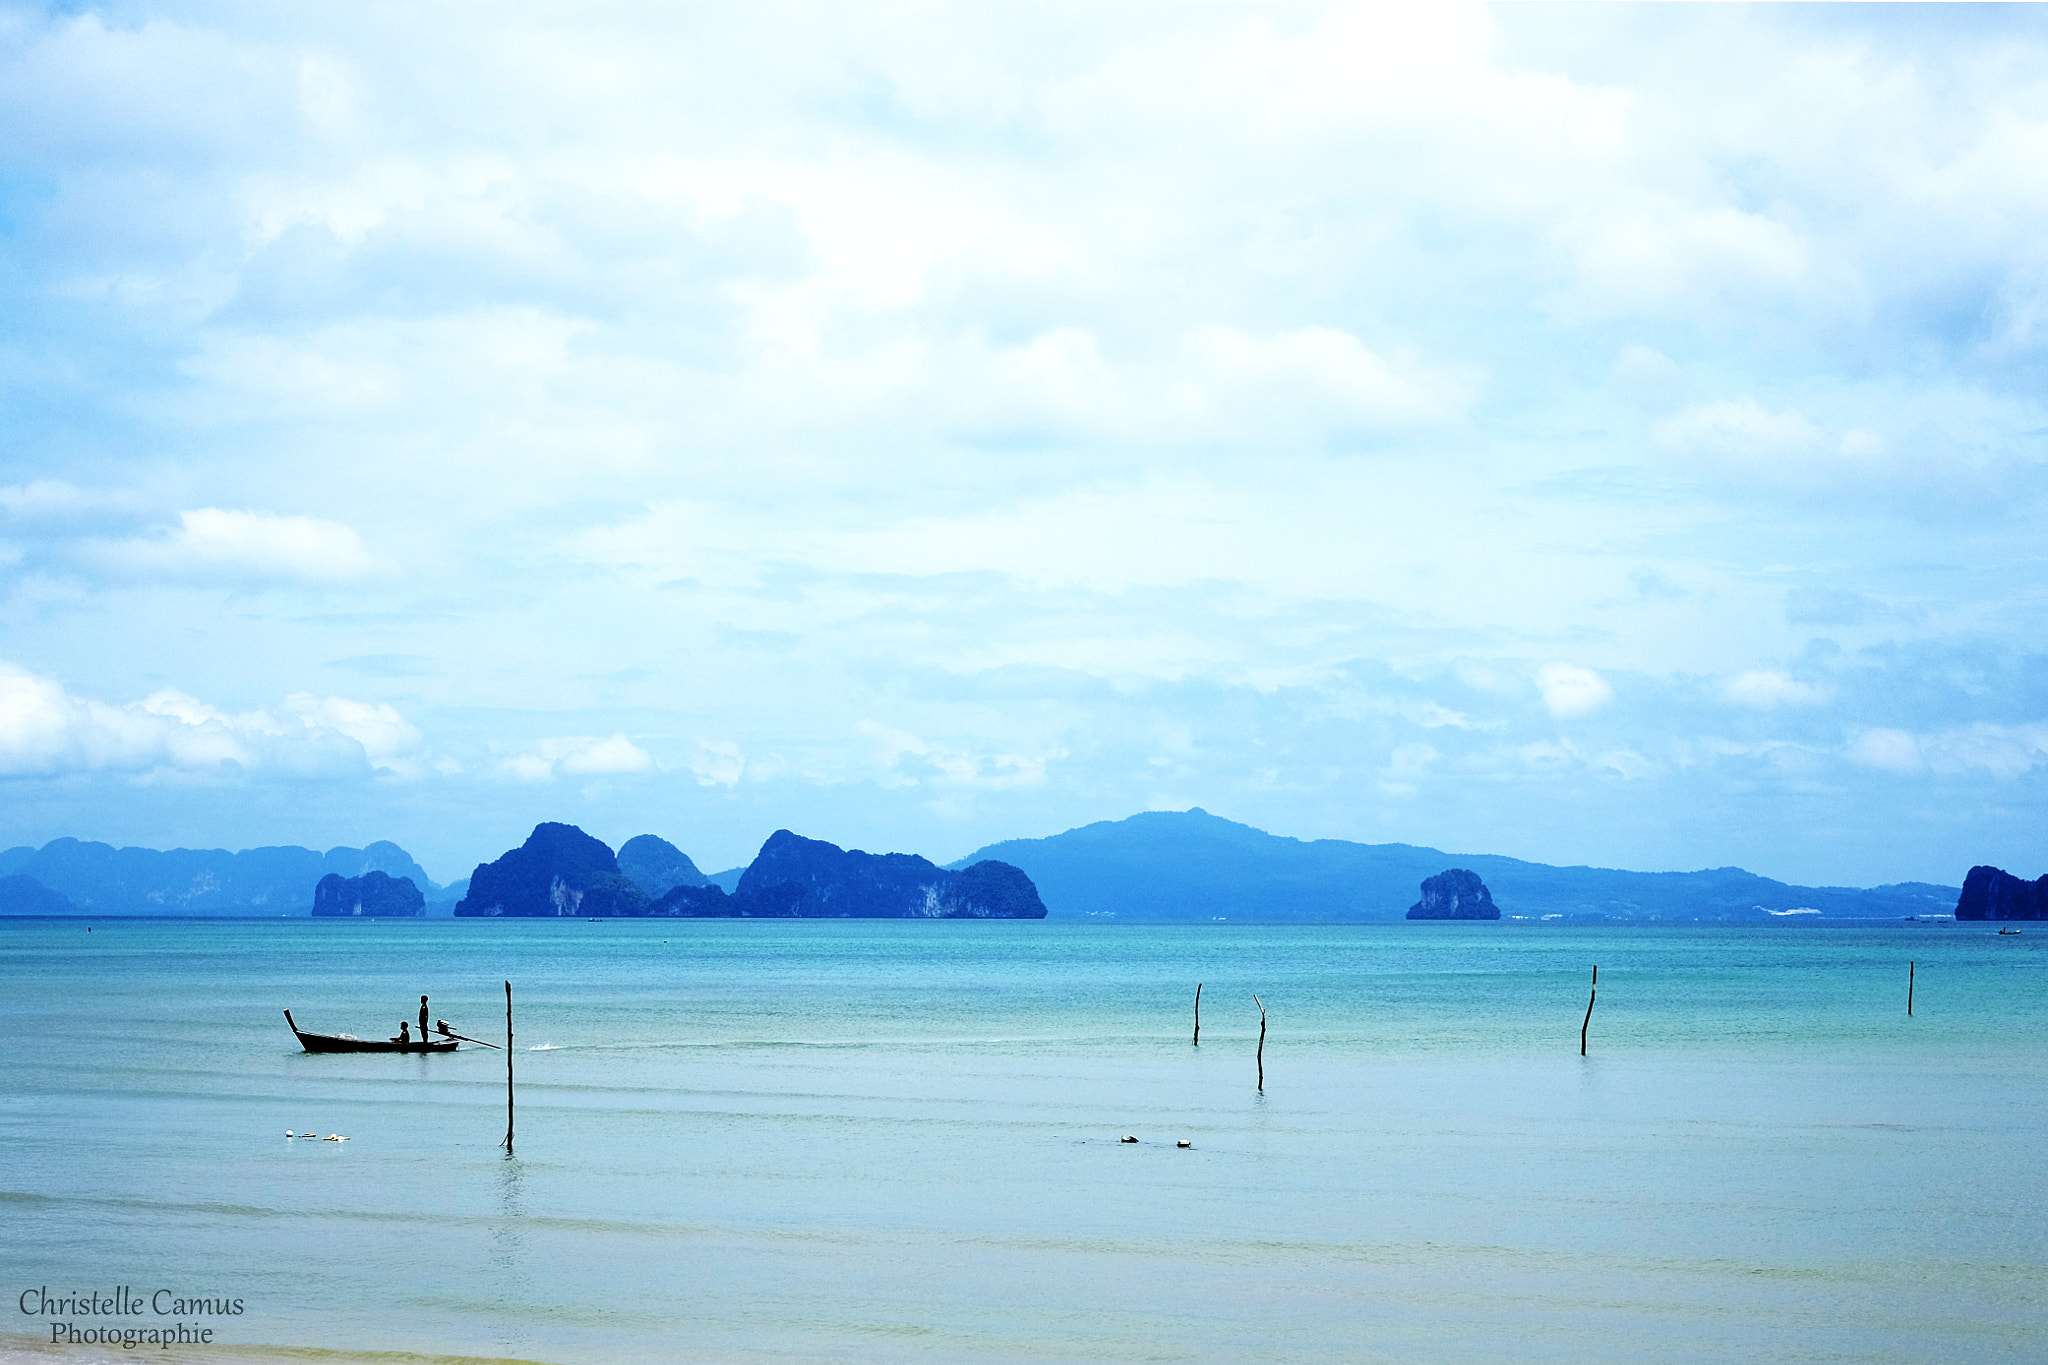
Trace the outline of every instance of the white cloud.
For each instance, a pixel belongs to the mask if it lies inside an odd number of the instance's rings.
[[[1689,407],[1654,425],[1653,440],[1676,464],[1743,492],[1770,489],[1836,508],[1882,503],[1916,516],[1949,506],[1982,506],[2002,501],[1999,490],[2032,462],[1985,411],[1966,416],[1951,396],[1922,396],[1893,392],[1857,396],[1852,406],[1832,395],[1832,404],[1856,415],[1853,421],[1818,421],[1797,410],[1767,408],[1751,397],[1718,400]]]
[[[1892,728],[1872,728],[1862,732],[1851,742],[1846,751],[1849,758],[1860,765],[1883,771],[1902,773],[1916,771],[1924,767],[1919,742],[1908,732]]]
[[[0,487],[0,511],[13,524],[72,520],[117,505],[124,500],[110,495],[80,488],[68,481],[57,479],[37,479],[25,484]]]
[[[1554,717],[1573,718],[1591,714],[1613,701],[1614,693],[1608,683],[1595,670],[1570,664],[1552,663],[1537,669],[1536,681],[1545,705]]]
[[[1749,464],[1808,455],[1825,449],[1825,438],[1817,426],[1798,412],[1769,412],[1752,399],[1747,397],[1737,400],[1718,400],[1690,408],[1659,424],[1655,434],[1662,443],[1675,450]]]
[[[123,577],[188,581],[295,582],[319,585],[355,582],[385,573],[387,567],[369,553],[356,532],[346,524],[310,517],[208,507],[179,513],[179,525],[147,538],[87,541],[80,546],[80,558],[103,571]]]
[[[1653,405],[1675,400],[1686,391],[1687,381],[1681,368],[1658,347],[1637,344],[1624,347],[1609,365],[1609,376],[1613,383],[1636,400]]]
[[[1641,780],[1657,771],[1657,765],[1645,756],[1632,750],[1616,749],[1603,752],[1591,761],[1590,765],[1594,770],[1612,772],[1629,781]]]
[[[1438,749],[1426,743],[1411,743],[1398,746],[1390,752],[1378,789],[1391,797],[1406,799],[1416,795],[1424,781],[1433,775],[1433,769],[1442,756]]]
[[[690,766],[700,785],[732,787],[736,786],[747,769],[747,759],[739,745],[730,739],[712,741],[700,739]]]
[[[623,774],[647,771],[653,765],[650,756],[621,733],[608,738],[589,741],[562,756],[558,763],[562,772],[575,775]]]
[[[1558,226],[1558,243],[1575,258],[1577,288],[1559,307],[1566,313],[1654,318],[1705,318],[1772,296],[1806,288],[1811,268],[1809,244],[1789,225],[1729,205],[1698,205],[1667,202],[1617,210],[1603,209],[1565,218]]]
[[[2002,781],[2012,781],[2048,765],[2048,724],[2010,725],[1979,721],[1969,725],[1938,726],[1918,734],[1900,729],[1875,728],[1862,731],[1845,750],[1852,761],[1879,770],[1900,773],[1926,771],[1946,777],[1986,776]]]
[[[0,773],[53,775],[71,772],[173,770],[199,773],[235,770],[303,773],[382,772],[400,776],[417,776],[420,735],[393,707],[336,697],[293,696],[275,711],[226,712],[170,688],[121,706],[73,696],[58,681],[0,663]]]
[[[1773,670],[1752,670],[1741,673],[1726,683],[1724,691],[1729,700],[1739,705],[1759,709],[1813,705],[1825,700],[1828,694],[1825,688],[1795,680],[1785,673]]]
[[[11,772],[50,770],[71,750],[74,706],[58,684],[9,666],[0,669],[0,770]]]
[[[648,771],[654,766],[651,756],[620,732],[607,738],[575,736],[544,739],[533,745],[529,751],[508,757],[500,762],[500,772],[523,781],[545,781],[558,775],[621,775]]]
[[[994,448],[1108,444],[1148,449],[1238,445],[1342,447],[1444,428],[1463,418],[1479,387],[1477,366],[1429,362],[1407,351],[1370,349],[1354,333],[1322,324],[1279,330],[1215,323],[1111,341],[1097,327],[1065,322],[998,345],[981,325],[949,333],[929,329],[893,332],[854,353],[809,344],[779,361],[777,421],[822,403],[838,411],[835,421],[854,421],[902,440],[906,432]]]
[[[1980,722],[1972,725],[1944,727],[1917,740],[1919,750],[1931,771],[1951,775],[1982,773],[2000,780],[2013,780],[2048,764],[2048,724],[2006,725]]]
[[[552,778],[554,771],[554,762],[537,754],[520,754],[501,761],[500,770],[507,775],[525,781],[544,781]]]
[[[283,709],[301,720],[310,729],[324,729],[343,734],[359,743],[375,765],[388,766],[419,749],[423,735],[389,704],[374,704],[335,697],[320,698],[302,692],[286,698]]]
[[[933,744],[914,735],[870,720],[863,720],[854,728],[874,743],[880,783],[887,787],[924,785],[982,791],[996,791],[1038,786],[1044,782],[1048,762],[1062,755],[1057,750],[1028,756],[1012,754],[977,754],[965,749]]]
[[[1473,385],[1470,376],[1430,370],[1409,357],[1380,355],[1343,330],[1317,326],[1260,336],[1235,327],[1216,325],[1196,329],[1184,343],[1194,364],[1192,406],[1207,415],[1213,412],[1262,430],[1320,428],[1338,436],[1383,434],[1448,421],[1469,402]]]

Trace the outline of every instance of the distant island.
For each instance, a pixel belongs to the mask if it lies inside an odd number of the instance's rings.
[[[394,878],[379,870],[372,870],[359,877],[346,878],[334,873],[326,874],[314,888],[313,917],[417,917],[424,914],[425,902],[423,894],[410,877]]]
[[[1414,918],[1471,918],[1463,909],[1481,903],[1502,920],[1747,921],[1922,917],[1956,912],[1963,918],[2023,918],[2021,907],[2042,905],[2040,887],[1989,867],[1971,870],[1987,891],[1911,882],[1866,888],[1793,886],[1734,868],[1662,873],[1539,864],[1491,854],[1456,854],[1422,846],[1288,839],[1193,808],[1093,824],[1048,837],[1002,841],[942,867],[911,853],[872,854],[777,830],[750,865],[708,875],[676,844],[653,834],[636,835],[614,850],[572,825],[545,823],[523,844],[451,884],[435,884],[405,849],[389,841],[318,851],[294,846],[225,850],[119,848],[69,837],[0,851],[0,915],[124,914],[380,917],[508,916],[807,918],[1036,918],[1122,922],[1339,923],[1398,921],[1410,909],[1443,905],[1423,883],[1455,871],[1473,876],[1485,899],[1452,890],[1454,913]]]
[[[1407,911],[1405,919],[1412,920],[1499,920],[1501,914],[1484,883],[1476,874],[1464,869],[1449,869],[1422,881],[1420,889],[1422,898]]]
[[[1972,868],[1966,876],[1955,910],[1957,920],[1981,921],[2048,920],[2048,874],[2033,882],[2025,881],[1996,867],[1980,865]]]
[[[466,896],[454,907],[458,917],[535,917],[552,916],[625,917],[648,915],[651,901],[644,890],[621,870],[611,848],[574,826],[549,822],[537,825],[526,841],[491,863],[479,864],[471,875]]]
[[[1030,879],[1016,867],[985,860],[963,870],[942,869],[920,856],[900,853],[875,855],[778,830],[770,836],[731,894],[704,880],[687,858],[672,859],[639,840],[634,866],[651,857],[676,874],[671,885],[657,898],[624,871],[608,846],[571,825],[543,822],[522,845],[472,872],[468,892],[453,912],[460,917],[533,917],[558,916],[625,917],[1043,919],[1047,911]]]

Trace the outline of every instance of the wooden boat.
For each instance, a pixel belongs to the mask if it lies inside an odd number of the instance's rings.
[[[364,1040],[346,1036],[309,1033],[298,1029],[287,1008],[283,1013],[294,1034],[305,1050],[310,1053],[435,1053],[455,1051],[460,1044],[455,1039],[426,1041],[418,1040],[403,1043],[386,1040]]]

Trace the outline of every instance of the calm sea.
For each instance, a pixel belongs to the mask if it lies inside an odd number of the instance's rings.
[[[2048,924],[2001,938],[1982,926],[1544,927],[1495,924],[1269,928],[871,922],[292,922],[0,922],[0,1361],[474,1359],[556,1362],[1151,1361],[2039,1361],[2047,1359]],[[384,1037],[430,993],[434,1014],[481,1038],[503,1034],[505,979],[516,991],[517,1155],[504,1154],[504,1053],[318,1057],[297,1050],[280,1010],[308,1029]],[[139,1316],[67,1316],[87,1329],[202,1324],[224,1350],[56,1346],[30,1291],[110,1296],[122,1286],[145,1302]],[[241,1300],[240,1315],[148,1311],[172,1298]],[[1577,1044],[1593,964],[1601,986],[1585,1060]],[[1257,992],[1269,1010],[1263,1093],[1256,1086]],[[1201,1046],[1189,1045],[1196,983],[1203,983]]]

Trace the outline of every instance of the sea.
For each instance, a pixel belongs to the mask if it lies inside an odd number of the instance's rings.
[[[871,921],[314,921],[9,920],[0,928],[0,1361],[529,1362],[1951,1362],[2048,1360],[2048,928],[1915,922],[1760,925],[1436,923],[1290,927]],[[285,1027],[384,1038],[430,994],[432,1013],[473,1038],[504,1044],[509,981],[513,1047],[430,1055],[308,1055]]]

